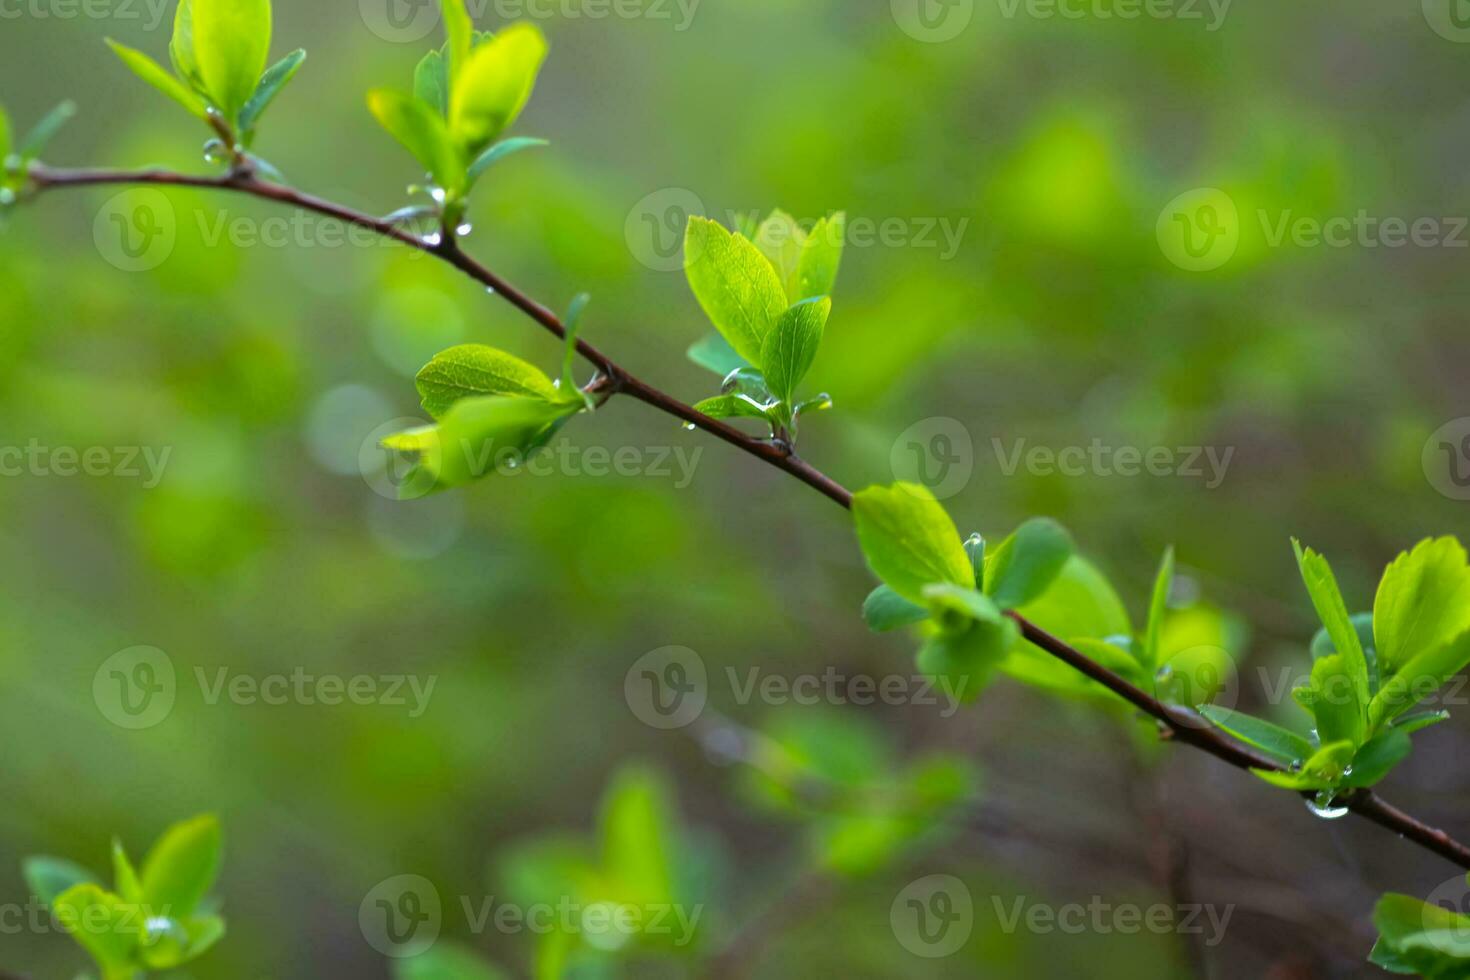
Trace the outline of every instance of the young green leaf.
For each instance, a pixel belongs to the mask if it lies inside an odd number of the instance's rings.
[[[121,842],[114,838],[112,848],[112,855],[114,874],[114,886],[116,893],[129,903],[142,903],[146,901],[140,880]],[[158,909],[159,914],[166,914],[164,909]]]
[[[1238,740],[1262,750],[1283,764],[1299,763],[1311,756],[1314,751],[1313,745],[1306,737],[1261,719],[1217,705],[1202,705],[1197,708],[1200,714],[1212,723]]]
[[[1325,744],[1308,758],[1298,770],[1279,772],[1256,769],[1250,771],[1263,780],[1278,787],[1297,791],[1314,790],[1329,790],[1338,786],[1346,770],[1351,764],[1356,749],[1351,742],[1343,741]]]
[[[929,618],[931,612],[924,607],[911,602],[899,595],[886,585],[879,585],[869,595],[863,604],[863,618],[869,629],[875,632],[885,632],[916,624]]]
[[[549,145],[549,141],[543,139],[528,137],[517,137],[500,141],[486,149],[471,165],[468,171],[469,184],[475,182],[495,163],[511,155],[526,149],[542,147]]]
[[[133,73],[159,91],[175,101],[199,119],[208,121],[205,104],[192,90],[143,53],[107,38],[106,43]]]
[[[819,221],[805,240],[798,267],[796,299],[833,294],[844,248],[846,231],[846,214],[839,212],[829,218]]]
[[[447,61],[449,85],[446,91],[452,91],[468,64],[475,41],[475,31],[464,0],[439,0],[447,39],[445,57]]]
[[[463,399],[491,395],[517,396],[559,401],[561,392],[541,370],[515,356],[485,345],[465,344],[442,351],[418,372],[415,381],[425,410],[434,419],[442,419],[455,403]]]
[[[1294,692],[1297,701],[1312,713],[1322,743],[1342,740],[1361,746],[1367,735],[1364,706],[1357,696],[1355,682],[1344,655],[1334,654],[1314,661],[1309,685]]]
[[[176,918],[191,915],[210,890],[218,873],[221,854],[221,832],[218,820],[214,815],[203,815],[169,827],[155,844],[144,861],[141,873],[141,883],[146,902],[156,909]]]
[[[423,104],[412,98],[390,90],[374,90],[368,94],[368,106],[382,126],[419,161],[438,186],[456,194],[462,191],[466,177],[463,159],[450,139],[444,121]]]
[[[600,822],[603,864],[622,901],[645,907],[672,901],[674,896],[675,817],[671,791],[662,779],[650,770],[627,767],[615,776],[604,797]]]
[[[430,52],[421,59],[414,71],[414,97],[442,117],[447,118],[449,85],[448,76],[447,57],[444,52],[436,50]]]
[[[1412,741],[1409,734],[1403,730],[1391,729],[1367,741],[1354,756],[1350,773],[1346,774],[1343,785],[1348,788],[1366,788],[1375,785],[1411,753]]]
[[[262,77],[254,93],[240,113],[239,128],[242,133],[249,134],[257,127],[260,118],[279,93],[294,77],[306,58],[306,51],[297,49],[270,68]]]
[[[792,402],[797,387],[807,374],[816,356],[831,309],[831,299],[824,297],[795,304],[782,315],[764,341],[761,361],[765,378],[772,393],[785,402]]]
[[[1455,911],[1405,895],[1390,893],[1381,898],[1374,911],[1373,919],[1380,935],[1370,955],[1370,961],[1388,970],[1402,974],[1415,973],[1425,977],[1452,978],[1464,976],[1470,966],[1470,919]]]
[[[215,105],[232,125],[255,92],[267,65],[272,29],[272,14],[270,0],[190,0],[194,58],[202,80]]]
[[[1373,730],[1410,710],[1418,703],[1442,686],[1447,680],[1470,664],[1470,630],[1434,648],[1416,655],[1396,673],[1384,683],[1368,707],[1368,724]]]
[[[734,235],[716,222],[697,216],[691,216],[686,230],[685,257],[686,274],[693,293],[709,319],[738,355],[751,364],[761,364],[764,341],[788,307],[784,291],[775,270],[755,246],[742,236]]]
[[[738,370],[754,367],[738,354],[719,332],[711,332],[688,349],[687,356],[692,362],[717,374],[723,378]]]
[[[1392,729],[1411,734],[1440,723],[1449,719],[1450,713],[1446,710],[1439,710],[1419,712],[1397,718],[1392,723]]]
[[[580,333],[582,317],[591,298],[588,293],[581,293],[574,298],[563,320],[566,331],[560,390],[564,396],[578,389],[574,373],[575,362],[578,353],[577,342]]]
[[[45,904],[52,904],[58,896],[77,885],[95,883],[96,877],[92,872],[72,862],[63,859],[46,856],[34,856],[24,860],[22,864],[22,875],[30,891]]]
[[[76,115],[76,104],[68,100],[61,103],[51,110],[40,122],[35,125],[21,142],[17,152],[23,163],[37,158],[57,132],[72,118]]]
[[[918,654],[917,664],[920,671],[943,680],[948,690],[964,701],[970,701],[977,697],[1018,639],[1020,629],[1011,619],[1002,617],[994,621],[973,620],[962,630],[943,633],[928,640]]]
[[[137,907],[94,884],[83,884],[75,886],[56,898],[52,905],[57,921],[96,961],[101,969],[103,980],[131,980],[137,974],[131,964],[133,952],[139,941],[141,928]]]
[[[514,122],[529,99],[538,73],[547,53],[547,44],[540,30],[529,22],[518,22],[472,50],[462,73],[455,70],[450,96],[449,126],[452,137],[468,158],[476,156]]]
[[[188,916],[180,919],[163,919],[160,924],[166,924],[165,928],[149,931],[139,951],[139,957],[148,968],[155,970],[171,970],[199,957],[225,936],[225,921],[217,916]]]
[[[794,217],[777,208],[755,230],[752,241],[775,269],[786,292],[788,303],[794,304],[807,297],[800,296],[799,267],[807,236]]]
[[[855,495],[852,508],[860,545],[872,571],[904,599],[926,605],[925,586],[938,583],[947,583],[970,588],[974,587],[974,572],[954,524],[943,507],[925,486],[898,482],[891,486],[873,486]]]
[[[1386,678],[1398,672],[1416,655],[1438,648],[1470,628],[1470,561],[1463,546],[1453,537],[1421,541],[1412,551],[1399,555],[1387,568],[1380,582],[1374,605],[1373,628],[1381,674]]]
[[[1056,522],[1046,518],[1036,518],[1024,523],[987,556],[984,577],[989,595],[1003,608],[1016,608],[1039,598],[1055,580],[1075,549],[1069,533]]]
[[[1324,557],[1304,547],[1293,538],[1293,543],[1302,577],[1318,614],[1342,660],[1340,668],[1350,682],[1349,696],[1361,713],[1369,701],[1368,670],[1365,655],[1330,566]],[[1323,742],[1330,740],[1324,735]]]
[[[192,91],[201,96],[207,97],[207,90],[200,72],[196,56],[193,29],[192,0],[180,0],[175,17],[169,51],[171,63],[178,78],[183,80]]]
[[[1154,584],[1145,629],[1143,649],[1145,658],[1145,665],[1150,668],[1158,666],[1160,661],[1160,639],[1174,573],[1174,549],[1170,547],[1166,549]]]
[[[986,540],[978,533],[973,533],[964,541],[964,548],[970,560],[975,576],[976,588],[982,591],[986,591],[985,561],[987,548]]]
[[[13,141],[12,131],[9,117],[3,106],[0,106],[0,183],[2,183],[7,169],[7,162],[12,153]]]
[[[699,401],[693,406],[695,410],[714,419],[749,418],[770,421],[769,413],[748,396],[740,394],[729,394],[716,396]]]
[[[463,485],[489,475],[500,465],[517,466],[554,436],[563,422],[583,408],[582,404],[534,397],[497,395],[463,398],[453,403],[438,424],[409,430],[382,440],[384,448],[418,455],[417,465],[400,488],[401,497],[409,499]]]

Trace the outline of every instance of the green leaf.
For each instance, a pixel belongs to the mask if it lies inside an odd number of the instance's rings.
[[[1027,521],[989,553],[985,561],[984,579],[987,593],[1003,608],[1015,608],[1033,601],[1042,595],[1057,577],[1074,552],[1074,545],[1069,533],[1056,522],[1047,518],[1035,518]]]
[[[507,975],[466,946],[440,939],[432,948],[410,958],[392,960],[393,980],[507,980]]]
[[[1166,550],[1154,583],[1145,629],[1143,649],[1145,658],[1145,666],[1150,669],[1158,666],[1160,661],[1160,638],[1167,609],[1167,603],[1174,575],[1174,550],[1171,546]]]
[[[206,107],[201,99],[190,89],[145,54],[109,39],[105,41],[114,52],[133,73],[156,89],[181,105],[197,118],[207,121]]]
[[[72,862],[63,859],[46,856],[34,856],[24,860],[22,864],[22,874],[30,891],[44,903],[52,905],[57,897],[77,885],[95,883],[96,877],[92,872]]]
[[[1351,764],[1355,749],[1351,742],[1341,741],[1323,745],[1302,764],[1300,771],[1276,772],[1256,769],[1250,770],[1261,779],[1278,787],[1297,791],[1316,790],[1329,790],[1337,787],[1347,767]]]
[[[447,39],[447,62],[449,83],[445,92],[451,91],[468,65],[475,40],[475,31],[464,0],[439,0]]]
[[[671,792],[662,778],[644,768],[625,768],[614,777],[604,797],[600,823],[604,867],[615,886],[620,901],[645,907],[672,902],[674,898],[673,858],[675,822]]]
[[[929,610],[904,598],[885,585],[880,585],[869,594],[863,605],[863,618],[869,629],[875,632],[885,632],[916,624],[929,618]]]
[[[942,629],[959,630],[966,628],[970,621],[1000,623],[1003,615],[1001,608],[989,597],[975,589],[947,583],[935,583],[925,587],[923,592],[926,603]]]
[[[1370,956],[1372,962],[1394,972],[1411,973],[1448,980],[1464,976],[1470,953],[1470,918],[1448,909],[1405,895],[1391,893],[1384,896],[1375,907],[1373,919],[1381,935]]]
[[[1238,740],[1259,749],[1286,765],[1303,761],[1310,757],[1315,751],[1310,741],[1305,737],[1261,719],[1223,707],[1214,705],[1201,705],[1196,709],[1203,717]]]
[[[1131,626],[1126,609],[1116,591],[1099,568],[1075,553],[1053,583],[1041,597],[1016,611],[1026,619],[1075,645],[1090,640],[1114,649],[1131,646]],[[1067,665],[1027,644],[1016,644],[1003,666],[1006,673],[1025,683],[1058,693],[1113,699],[1111,694]],[[1126,673],[1139,671],[1138,659],[1130,652],[1123,663],[1111,663],[1114,669]],[[1088,646],[1089,655],[1100,660],[1095,649]]]
[[[374,90],[368,94],[368,106],[382,126],[419,161],[437,185],[455,194],[462,192],[466,177],[463,159],[451,140],[443,120],[422,103],[400,93],[388,90]]]
[[[538,73],[547,53],[546,41],[539,29],[529,22],[520,22],[510,26],[473,50],[462,72],[455,71],[450,98],[449,129],[453,139],[468,158],[476,156],[514,122],[529,99]]]
[[[919,652],[917,664],[921,672],[943,680],[948,691],[967,703],[977,697],[1019,637],[1019,627],[1008,618],[1002,617],[994,621],[973,620],[966,628],[956,632],[943,633],[928,640]]]
[[[765,377],[770,389],[780,400],[791,403],[797,387],[809,371],[820,346],[825,326],[831,311],[831,300],[826,297],[797,303],[782,315],[764,341],[761,361]]]
[[[686,230],[685,257],[686,274],[693,293],[712,323],[738,355],[751,364],[761,363],[764,342],[788,308],[784,291],[774,268],[750,241],[728,231],[716,222],[697,216],[691,216]]]
[[[787,296],[788,303],[794,304],[807,297],[800,296],[799,267],[807,236],[794,217],[777,208],[759,225],[754,234],[752,241],[776,270]]]
[[[443,350],[418,372],[415,380],[425,411],[435,419],[442,419],[457,401],[468,398],[497,395],[537,398],[555,402],[561,399],[561,392],[541,370],[517,357],[486,345],[466,344]]]
[[[1374,786],[1411,753],[1412,741],[1407,731],[1392,729],[1371,739],[1360,748],[1354,757],[1351,771],[1344,780],[1343,785],[1350,788],[1364,788]]]
[[[898,483],[891,486],[873,486],[854,495],[852,508],[860,545],[872,571],[897,593],[912,602],[925,605],[924,588],[930,584],[945,583],[973,588],[974,572],[952,520],[927,488],[918,484]]]
[[[447,58],[443,52],[436,50],[425,55],[416,66],[414,74],[414,94],[415,98],[436,112],[439,116],[447,118],[449,88]]]
[[[1436,710],[1416,713],[1399,717],[1392,722],[1393,729],[1411,734],[1445,721],[1449,719],[1450,713],[1446,710]]]
[[[179,918],[191,915],[212,887],[219,869],[221,850],[221,832],[218,820],[214,815],[203,815],[169,827],[154,845],[143,863],[141,881],[145,901],[161,914]]]
[[[255,92],[267,65],[271,37],[272,15],[270,0],[190,0],[194,56],[203,82],[215,105],[232,125]]]
[[[1470,628],[1470,561],[1463,546],[1452,537],[1421,541],[1412,551],[1399,555],[1387,568],[1379,584],[1374,606],[1373,625],[1380,671],[1384,678],[1391,677],[1418,655],[1438,648]]]
[[[1325,743],[1341,740],[1350,741],[1356,746],[1363,743],[1367,735],[1363,707],[1355,692],[1355,682],[1343,654],[1334,654],[1314,661],[1309,685],[1293,692],[1298,702],[1312,713],[1321,741]]]
[[[283,88],[292,80],[306,58],[306,52],[299,48],[275,64],[262,76],[254,93],[240,113],[239,126],[242,133],[251,133],[256,127],[260,118]]]
[[[114,874],[114,889],[126,901],[132,903],[143,903],[145,898],[139,878],[120,840],[113,839],[112,855]]]
[[[61,103],[51,110],[27,135],[21,142],[18,153],[23,163],[37,158],[57,132],[72,118],[76,115],[76,104],[69,100]]]
[[[104,980],[131,980],[135,974],[129,965],[134,950],[141,938],[142,924],[137,907],[92,883],[75,886],[56,898],[52,904],[54,913],[59,923],[96,961],[101,968]]]
[[[696,364],[724,377],[742,369],[753,369],[752,365],[739,355],[719,332],[711,332],[691,346],[687,352],[688,358]]]
[[[589,294],[583,292],[574,298],[563,321],[566,332],[564,347],[564,354],[559,394],[566,395],[579,391],[574,372],[575,362],[578,354],[577,343],[583,315],[591,298]]]
[[[498,142],[486,149],[468,169],[468,181],[472,184],[476,181],[495,163],[511,155],[526,149],[541,147],[549,145],[549,141],[543,139],[528,137],[515,137]]]
[[[1470,630],[1432,650],[1416,655],[1392,677],[1381,685],[1379,693],[1373,698],[1368,710],[1368,723],[1374,731],[1381,725],[1405,713],[1444,684],[1447,680],[1470,664]]]
[[[744,395],[730,394],[716,396],[699,401],[693,406],[695,410],[714,419],[749,418],[771,421],[767,411],[749,397]]]
[[[818,222],[806,239],[798,266],[796,300],[833,294],[845,243],[846,215],[841,211],[831,217]]]
[[[169,970],[196,959],[222,939],[226,930],[224,920],[217,916],[191,916],[180,919],[153,919],[139,954],[145,964],[154,970]]]
[[[498,395],[463,398],[453,403],[438,424],[409,430],[382,440],[384,448],[418,455],[417,466],[400,488],[401,495],[409,499],[467,484],[491,474],[499,465],[516,466],[549,441],[567,418],[581,410],[582,405],[561,400],[551,401],[536,397]]]
[[[187,84],[195,93],[204,96],[207,92],[195,54],[195,49],[191,0],[180,0],[174,22],[174,28],[169,51],[175,74]]]
[[[0,106],[0,184],[2,184],[7,170],[7,161],[12,152],[13,139],[11,125],[9,117],[3,106]]]
[[[1302,577],[1322,622],[1327,629],[1341,662],[1338,668],[1350,681],[1350,705],[1334,705],[1345,714],[1351,709],[1362,718],[1369,699],[1368,670],[1365,655],[1330,566],[1325,558],[1309,549],[1304,549],[1299,542],[1292,539]],[[1361,720],[1353,726],[1361,744],[1363,724]],[[1323,743],[1332,740],[1324,733]]]

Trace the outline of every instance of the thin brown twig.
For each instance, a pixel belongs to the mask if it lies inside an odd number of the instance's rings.
[[[374,232],[439,258],[490,289],[559,338],[565,338],[566,329],[557,315],[463,252],[451,234],[420,237],[391,222],[281,185],[263,181],[246,167],[218,176],[189,175],[163,170],[56,169],[33,163],[28,169],[31,195],[57,188],[111,185],[157,185],[208,188],[240,193],[318,213]],[[1016,622],[1027,642],[1069,665],[1162,724],[1165,736],[1206,752],[1240,769],[1278,771],[1284,768],[1273,759],[1220,733],[1195,713],[1166,704],[1011,610],[1006,614]],[[602,395],[626,394],[707,433],[797,478],[843,507],[851,509],[853,493],[800,458],[785,444],[758,439],[715,419],[634,376],[585,340],[577,341],[577,351],[603,374]],[[1470,869],[1470,847],[1385,801],[1370,790],[1362,789],[1338,796],[1337,801],[1357,815],[1395,833],[1465,869]]]

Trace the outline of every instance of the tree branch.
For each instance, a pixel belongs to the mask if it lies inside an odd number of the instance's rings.
[[[557,315],[466,254],[452,235],[416,236],[399,225],[281,185],[262,181],[249,168],[238,168],[222,176],[189,175],[162,170],[63,170],[32,163],[27,197],[57,188],[111,185],[156,185],[207,188],[240,193],[310,211],[367,229],[442,260],[490,289],[560,339],[567,331]],[[1166,737],[1196,747],[1238,768],[1282,771],[1277,761],[1225,736],[1196,713],[1166,704],[1014,612],[1007,612],[1028,642],[1084,674],[1161,724]],[[594,386],[600,395],[626,394],[707,433],[799,479],[846,509],[851,507],[853,493],[798,457],[786,445],[756,438],[708,416],[634,376],[588,342],[579,339],[576,350],[604,376]],[[1341,794],[1336,800],[1352,812],[1407,839],[1465,869],[1470,869],[1470,847],[1388,803],[1368,789]]]

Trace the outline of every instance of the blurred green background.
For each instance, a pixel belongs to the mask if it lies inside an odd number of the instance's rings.
[[[851,239],[815,381],[837,406],[803,425],[802,454],[850,487],[892,480],[928,450],[960,527],[998,536],[1032,513],[1061,518],[1141,615],[1159,552],[1175,542],[1185,574],[1175,604],[1213,603],[1239,623],[1237,705],[1286,719],[1263,682],[1302,665],[1314,625],[1287,543],[1293,533],[1331,557],[1352,603],[1366,607],[1383,564],[1417,539],[1466,526],[1435,431],[1470,413],[1465,252],[1468,43],[1413,4],[1251,5],[1124,19],[1125,4],[1097,0],[1077,19],[999,0],[929,8],[838,0],[648,1],[623,18],[571,1],[534,7],[553,53],[518,131],[553,143],[500,164],[476,191],[468,250],[555,309],[592,292],[585,335],[637,374],[692,402],[715,388],[683,351],[707,329],[676,265],[683,208],[719,217],[780,206],[808,222],[839,208],[880,235]],[[14,214],[0,238],[0,445],[167,451],[160,475],[66,476],[33,468],[0,480],[0,670],[4,732],[0,902],[25,904],[20,859],[57,853],[102,868],[113,833],[137,852],[173,819],[217,810],[229,835],[222,885],[231,936],[186,974],[203,978],[389,975],[358,926],[359,903],[380,880],[423,874],[446,896],[504,896],[496,861],[531,834],[590,831],[610,774],[634,758],[663,770],[711,868],[710,926],[720,937],[758,916],[807,851],[801,827],[751,803],[739,773],[686,733],[646,726],[624,701],[624,675],[647,652],[674,644],[695,650],[711,671],[711,707],[752,728],[820,710],[738,702],[723,672],[910,674],[912,643],[866,632],[857,611],[870,583],[845,515],[802,485],[626,399],[576,423],[564,437],[575,450],[635,448],[648,464],[640,475],[517,475],[410,504],[380,494],[371,434],[393,419],[420,417],[411,375],[434,352],[458,342],[490,342],[552,369],[560,349],[514,310],[427,258],[342,234],[251,199],[175,190],[142,200],[105,188],[47,194]],[[1164,824],[1188,842],[1194,899],[1236,909],[1223,944],[1207,951],[1215,975],[1366,975],[1372,899],[1386,889],[1426,894],[1449,869],[1365,824],[1315,822],[1294,799],[1192,751],[1169,751],[1146,778],[1129,765],[1126,740],[1103,716],[1004,680],[953,718],[922,705],[820,708],[872,729],[898,758],[942,746],[973,758],[982,772],[984,821],[776,916],[753,976],[1167,976],[1186,969],[1176,937],[1005,932],[991,902],[1165,901],[1150,861]],[[305,46],[310,60],[265,121],[256,149],[303,188],[379,214],[405,204],[416,167],[365,111],[367,88],[408,85],[416,59],[441,40],[431,5],[389,23],[382,1],[277,4],[274,55]],[[33,0],[0,8],[0,97],[22,128],[66,96],[82,111],[45,154],[51,164],[205,168],[200,126],[132,78],[101,44],[108,35],[163,58],[172,9]],[[428,707],[208,704],[195,674],[236,673],[437,677]],[[936,872],[961,876],[976,899],[975,937],[953,958],[917,959],[889,930],[890,904],[908,882]],[[1427,735],[1384,791],[1423,817],[1466,832],[1465,713]],[[1007,462],[1015,447],[1085,447],[1230,449],[1224,476],[1069,474]],[[92,693],[108,657],[142,644],[164,650],[178,674],[178,698],[167,718],[139,731],[113,724]],[[1237,248],[1218,267],[1193,272],[1169,260],[1170,203],[1195,188],[1216,188],[1236,207]],[[1322,220],[1435,218],[1438,242],[1333,246],[1271,241],[1282,218]],[[0,966],[39,977],[70,976],[83,961],[66,937],[23,930],[0,937]],[[535,937],[474,931],[452,914],[444,930],[521,976],[533,958]],[[162,254],[128,255],[113,222],[140,220],[140,203],[168,229]],[[470,5],[485,30],[521,8]]]

